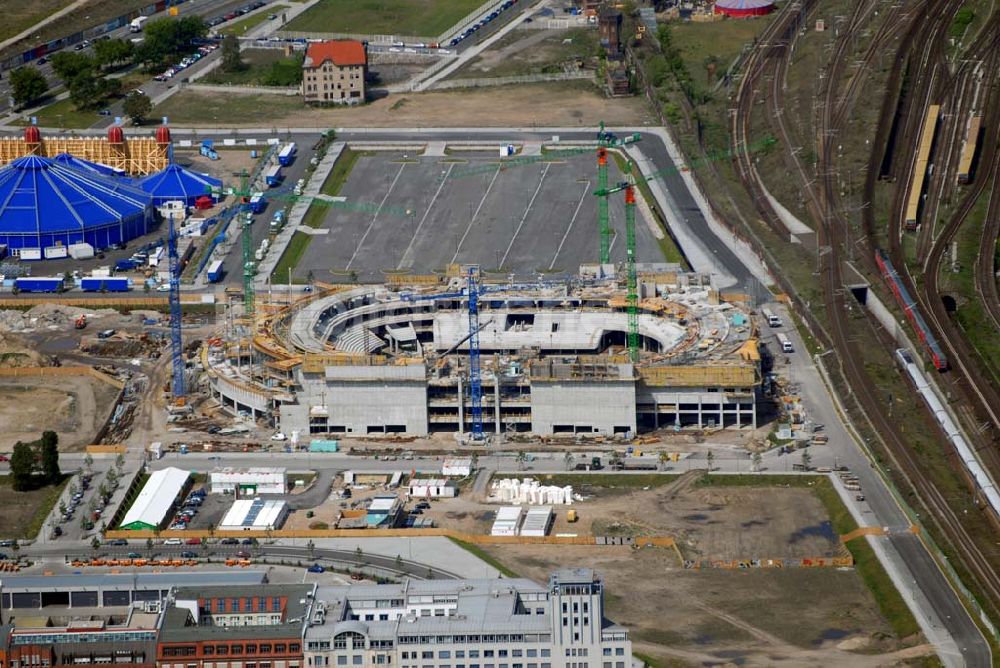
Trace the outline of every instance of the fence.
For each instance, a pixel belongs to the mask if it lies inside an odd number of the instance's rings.
[[[299,95],[301,90],[297,87],[255,86],[220,84],[186,84],[183,89],[199,92],[218,92],[244,94],[254,94],[275,95],[292,96]]]
[[[124,383],[91,367],[85,366],[66,366],[62,367],[38,367],[6,368],[0,369],[0,377],[55,377],[78,376],[88,376],[114,386],[120,389],[124,389]]]
[[[425,90],[439,90],[461,88],[490,87],[517,84],[543,82],[593,79],[594,73],[583,70],[572,72],[544,73],[487,78],[444,80],[432,83],[426,86]]]

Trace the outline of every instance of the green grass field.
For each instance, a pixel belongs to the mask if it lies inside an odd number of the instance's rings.
[[[285,30],[305,32],[333,32],[340,33],[417,35],[435,38],[482,4],[481,0],[322,0],[285,26]]]
[[[202,122],[244,124],[253,123],[267,123],[284,118],[290,113],[303,110],[302,96],[267,95],[265,99],[257,95],[231,95],[192,93],[185,91],[170,97],[162,104],[155,107],[151,117],[167,116],[173,123],[182,125]]]
[[[233,24],[221,30],[219,34],[241,36],[250,30],[267,20],[268,15],[273,14],[280,14],[280,12],[289,8],[288,5],[277,4],[269,7],[267,10],[259,12]]]
[[[242,61],[248,66],[240,72],[225,72],[220,68],[216,68],[202,79],[203,83],[241,85],[275,85],[268,79],[276,65],[280,68],[291,68],[296,71],[301,69],[301,61],[295,56],[287,59],[281,49],[247,49],[241,52]],[[281,84],[296,85],[286,80]]]
[[[89,128],[101,118],[96,111],[92,110],[81,111],[77,110],[75,104],[67,98],[54,102],[31,115],[37,117],[38,126],[46,127],[76,129]],[[26,120],[19,124],[27,124]]]

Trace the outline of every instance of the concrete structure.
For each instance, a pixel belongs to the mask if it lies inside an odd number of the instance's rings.
[[[281,500],[263,500],[259,498],[243,499],[235,501],[220,523],[217,529],[227,531],[254,530],[273,530],[281,527],[288,514],[287,504]]]
[[[227,467],[215,469],[210,472],[210,491],[215,494],[233,494],[238,497],[249,496],[256,496],[260,494],[287,494],[286,469],[279,467],[269,467],[237,468]]]
[[[487,284],[479,307],[483,430],[493,433],[526,432],[547,436],[556,434],[616,437],[661,428],[756,427],[756,402],[760,385],[760,358],[755,326],[739,294],[728,298],[712,288],[709,275],[680,273],[673,265],[645,265],[639,279],[639,362],[631,363],[625,349],[628,321],[622,280],[595,266],[581,268],[581,276],[573,281],[524,285]],[[213,348],[207,358],[211,393],[225,405],[272,417],[280,430],[318,436],[468,432],[472,419],[468,388],[468,314],[461,269],[443,286],[435,276],[415,287],[363,286],[315,296],[269,317],[254,345],[254,375],[232,357],[232,348]]]
[[[441,471],[442,475],[449,476],[465,477],[470,475],[472,471],[472,458],[447,458],[443,460]]]
[[[457,496],[458,492],[457,487],[453,481],[443,479],[427,478],[421,479],[410,479],[408,493],[411,498],[451,498]]]
[[[154,530],[161,527],[176,507],[182,495],[190,485],[190,472],[172,467],[153,472],[125,515],[121,523],[121,528],[133,530]]]
[[[589,568],[555,573],[545,587],[524,579],[480,580],[408,580],[402,584],[339,586],[318,586],[310,624],[305,631],[304,666],[395,666],[399,668],[510,665],[526,668],[631,668],[632,650],[627,630],[604,618],[603,583]]]
[[[265,572],[252,570],[228,570],[224,571],[173,571],[161,573],[143,572],[120,574],[25,575],[3,574],[0,601],[4,610],[22,611],[52,607],[78,608],[124,607],[139,603],[163,601],[172,587],[186,585],[191,586],[222,585],[245,586],[259,585],[266,580]]]
[[[551,506],[537,506],[529,508],[526,514],[520,530],[520,535],[525,536],[546,536],[553,522],[553,510]]]
[[[308,103],[326,104],[359,104],[365,102],[365,80],[367,72],[367,56],[365,46],[360,42],[352,40],[336,40],[330,41],[309,43],[303,65],[303,78],[302,89],[304,101]]]
[[[141,137],[126,137],[121,127],[113,126],[107,130],[107,136],[77,136],[67,135],[43,136],[39,128],[35,126],[30,126],[25,129],[22,137],[0,137],[0,166],[26,156],[53,158],[64,154],[111,169],[110,173],[102,169],[97,171],[108,174],[116,171],[134,176],[146,175],[162,170],[168,165],[171,141],[169,129],[165,126],[158,127],[153,136]],[[82,167],[82,162],[71,166]]]
[[[491,529],[491,535],[496,536],[516,536],[518,533],[522,512],[521,506],[504,506],[497,510],[496,517]]]

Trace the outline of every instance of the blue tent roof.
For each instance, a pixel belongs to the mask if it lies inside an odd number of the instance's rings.
[[[119,223],[127,219],[144,218],[150,203],[149,195],[123,180],[70,166],[54,159],[36,156],[27,156],[15,160],[5,167],[0,168],[0,235],[71,233]]]
[[[152,195],[154,203],[160,203],[172,200],[183,200],[189,205],[193,205],[195,200],[199,197],[211,194],[210,189],[215,188],[220,188],[222,184],[221,180],[207,175],[189,170],[173,162],[160,172],[153,174],[141,179],[138,183],[144,190]]]
[[[61,164],[88,172],[91,172],[106,176],[114,176],[125,177],[126,173],[122,170],[110,166],[105,164],[89,161],[67,153],[62,153],[54,157],[55,161]]]

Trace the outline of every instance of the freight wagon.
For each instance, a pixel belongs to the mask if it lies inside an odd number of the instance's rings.
[[[292,142],[284,146],[278,154],[278,158],[280,165],[285,166],[291,165],[295,158],[297,149],[296,143]]]
[[[917,305],[906,288],[887,254],[881,250],[876,250],[875,255],[876,263],[885,280],[891,289],[899,305],[903,310],[909,322],[916,332],[919,340],[926,348],[931,357],[932,363],[937,370],[944,371],[948,369],[948,361],[939,344],[920,313]]]
[[[268,169],[265,175],[265,181],[268,187],[276,187],[282,182],[281,165],[275,165]]]

